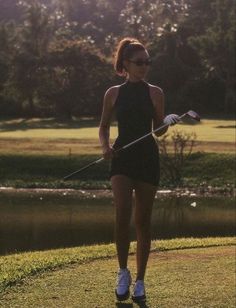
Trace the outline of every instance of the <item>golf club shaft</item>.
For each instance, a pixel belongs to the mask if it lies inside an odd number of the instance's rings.
[[[149,136],[169,126],[169,124],[163,124],[163,125],[153,130],[147,134],[135,140],[124,146],[120,148],[113,152],[117,153],[139,142]],[[95,161],[90,163],[89,164],[74,172],[64,177],[63,180],[66,180],[77,174],[78,174],[83,171],[89,168],[94,165],[99,163],[104,160],[104,157],[102,157]],[[181,119],[187,115],[187,113],[182,114],[184,115],[179,116],[179,119]]]
[[[170,125],[167,124],[163,124],[163,125],[155,129],[143,136],[133,141],[117,150],[114,152],[116,153],[127,148],[140,141],[153,134],[154,133],[155,133],[167,127],[168,126]],[[184,115],[179,116],[179,119],[181,119],[187,114],[182,114]]]
[[[120,148],[114,151],[114,153],[117,153],[127,148],[149,136],[153,133],[157,132],[157,131],[162,129],[168,126],[169,125],[165,124],[160,127],[141,137]],[[97,160],[92,162],[78,170],[64,177],[63,180],[66,180],[83,171],[84,171],[94,165],[98,163],[99,163],[105,159],[102,157]]]
[[[63,180],[66,180],[83,171],[96,164],[99,163],[104,160],[103,156],[102,158],[100,158],[97,160],[92,162],[78,170],[64,177]]]

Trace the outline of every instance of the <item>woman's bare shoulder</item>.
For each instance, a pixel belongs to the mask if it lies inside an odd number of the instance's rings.
[[[113,86],[108,89],[107,90],[105,93],[105,97],[107,97],[111,98],[115,96],[117,96],[117,95],[119,91],[119,89],[121,85],[117,85]]]
[[[117,86],[113,86],[108,89],[105,93],[104,98],[104,104],[110,107],[110,109],[111,107],[112,109],[115,104],[116,100],[118,96],[120,85],[115,85]]]
[[[153,85],[149,83],[148,82],[149,90],[151,95],[154,96],[158,95],[159,96],[163,96],[163,90],[159,87],[155,85]]]

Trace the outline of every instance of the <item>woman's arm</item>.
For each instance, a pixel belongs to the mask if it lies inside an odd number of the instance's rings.
[[[110,159],[112,156],[113,151],[110,145],[109,138],[110,140],[110,125],[113,112],[113,109],[114,105],[117,95],[118,91],[118,87],[111,87],[113,88],[109,88],[105,94],[103,102],[103,108],[99,129],[99,137],[102,148],[103,155],[105,159]]]
[[[154,108],[153,129],[155,130],[156,129],[164,124],[163,122],[164,118],[164,94],[162,90],[158,87],[151,85],[149,85],[150,89],[150,94],[154,107]],[[165,127],[154,134],[157,136],[161,136],[162,135],[168,130],[168,126]]]

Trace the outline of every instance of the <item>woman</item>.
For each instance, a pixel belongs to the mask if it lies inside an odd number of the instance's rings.
[[[135,302],[146,300],[144,281],[144,277],[150,249],[151,240],[150,225],[153,203],[159,181],[159,162],[158,149],[155,138],[151,135],[140,142],[116,154],[116,150],[134,140],[148,133],[152,130],[164,124],[171,125],[177,123],[179,119],[177,115],[171,114],[164,118],[164,99],[162,90],[158,87],[147,83],[144,79],[148,71],[148,67],[151,62],[148,52],[141,42],[133,38],[124,38],[119,44],[117,49],[114,67],[117,74],[126,77],[126,81],[122,84],[109,88],[104,97],[103,109],[99,131],[99,135],[104,158],[111,159],[111,168],[110,173],[116,211],[115,235],[119,267],[117,283],[115,292],[118,300],[126,300],[129,296],[129,288],[131,284],[131,276],[127,266],[129,247],[130,243],[129,236],[129,228],[132,211],[132,195],[135,191],[135,211],[134,216],[137,239],[137,250],[136,254],[137,272],[132,297]],[[118,123],[118,137],[113,146],[110,145],[109,136],[110,124],[114,112]],[[158,135],[165,133],[167,128],[160,130]]]

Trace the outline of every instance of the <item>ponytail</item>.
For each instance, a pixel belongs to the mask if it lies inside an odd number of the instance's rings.
[[[117,74],[121,76],[126,76],[126,70],[124,66],[123,61],[126,60],[131,59],[135,52],[140,51],[144,51],[145,49],[144,45],[136,39],[134,38],[126,37],[119,42],[115,56],[114,68]]]

